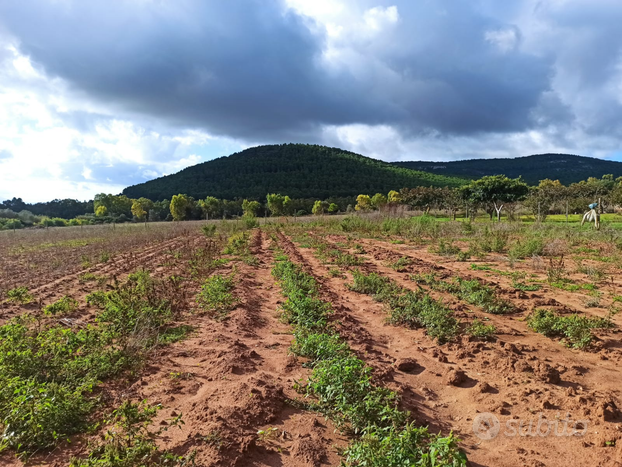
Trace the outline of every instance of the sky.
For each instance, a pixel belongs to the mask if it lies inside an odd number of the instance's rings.
[[[91,199],[97,192],[118,193],[127,186],[178,171],[182,168],[261,144],[293,142],[331,145],[387,161],[514,157],[547,152],[562,152],[622,161],[622,2],[615,0],[205,0],[0,0],[0,200],[19,196],[30,203],[58,198]]]

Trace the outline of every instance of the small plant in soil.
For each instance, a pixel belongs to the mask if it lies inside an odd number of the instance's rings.
[[[103,441],[91,446],[90,451],[85,459],[73,458],[70,463],[70,467],[104,467],[155,466],[179,466],[194,465],[195,452],[185,456],[179,456],[170,452],[161,450],[156,443],[156,438],[172,427],[180,427],[183,423],[180,415],[172,419],[155,431],[148,429],[161,406],[148,406],[146,402],[136,403],[125,401],[120,407],[113,412],[112,417],[106,424],[113,424],[114,428],[108,429]]]
[[[57,301],[51,304],[46,306],[43,310],[46,315],[51,315],[66,314],[74,312],[78,307],[78,301],[66,295]]]
[[[493,338],[496,332],[496,329],[494,325],[487,325],[483,322],[477,319],[474,319],[470,326],[466,329],[466,333],[471,336],[477,339],[485,340],[489,340]]]
[[[611,312],[606,318],[595,318],[583,316],[576,314],[565,316],[561,316],[550,310],[542,309],[536,309],[527,319],[527,324],[531,329],[548,337],[560,337],[569,346],[574,348],[583,349],[587,348],[592,342],[594,338],[592,333],[592,329],[604,329],[613,327],[612,316]]]
[[[536,284],[527,284],[524,282],[518,280],[514,280],[512,283],[512,287],[513,287],[518,290],[525,291],[523,292],[532,291],[537,291],[541,289],[540,285]]]
[[[405,256],[400,257],[400,258],[393,262],[389,263],[389,267],[397,271],[398,272],[404,272],[407,268],[408,266],[412,264],[412,260]]]
[[[7,298],[7,302],[22,304],[26,304],[31,303],[34,299],[33,295],[29,291],[27,287],[22,286],[7,291],[6,294]]]
[[[341,278],[345,277],[343,273],[343,272],[336,268],[330,268],[329,267],[328,272],[329,277],[336,277]]]
[[[217,274],[207,278],[204,282],[198,295],[197,294],[196,302],[200,309],[204,311],[209,315],[215,318],[221,319],[226,317],[229,312],[234,308],[238,300],[231,292],[234,287],[233,278]]]
[[[214,237],[217,228],[216,224],[207,224],[201,227],[202,232],[206,237],[210,238]]]

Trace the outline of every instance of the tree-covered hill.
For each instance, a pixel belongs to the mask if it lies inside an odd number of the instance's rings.
[[[429,172],[438,175],[476,179],[489,175],[505,175],[511,178],[521,176],[528,184],[537,185],[542,180],[547,178],[559,181],[564,184],[574,183],[593,177],[599,178],[606,174],[613,174],[615,178],[622,176],[622,162],[609,161],[595,158],[564,154],[541,154],[509,159],[476,159],[460,161],[442,162],[431,162],[415,161],[393,163],[394,166]]]
[[[403,168],[336,148],[315,145],[293,144],[261,146],[247,149],[238,153],[189,167],[177,173],[126,188],[122,193],[132,198],[145,197],[154,200],[170,199],[174,194],[183,193],[198,199],[212,196],[225,199],[244,198],[263,199],[269,193],[281,193],[292,198],[320,198],[355,196],[361,194],[385,193],[407,187],[426,186],[458,186],[466,182],[461,179]]]

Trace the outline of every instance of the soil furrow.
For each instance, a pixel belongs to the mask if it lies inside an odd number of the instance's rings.
[[[465,338],[456,343],[439,346],[425,336],[422,330],[413,330],[385,325],[386,310],[370,297],[349,291],[346,285],[349,281],[333,277],[325,277],[321,280],[331,292],[340,310],[365,331],[351,338],[360,343],[360,350],[376,356],[374,363],[387,379],[393,379],[404,395],[404,405],[411,410],[415,409],[420,421],[446,430],[453,429],[463,440],[473,465],[537,465],[556,466],[566,465],[568,461],[560,461],[571,452],[580,465],[614,465],[616,453],[608,446],[620,436],[619,394],[613,369],[602,368],[593,354],[585,365],[576,365],[578,353],[556,347],[553,342],[541,348],[537,343],[547,339],[541,336],[522,337],[523,332],[517,332],[518,336],[504,336],[495,343],[471,342]],[[561,438],[533,436],[529,439],[530,450],[523,449],[524,437],[500,435],[491,441],[482,441],[473,434],[473,421],[478,413],[493,413],[503,424],[510,420],[538,422],[540,413],[548,422],[569,413],[572,420],[589,419],[586,436]],[[326,276],[328,269],[317,260],[310,249],[293,247],[317,277]],[[412,283],[374,259],[370,261],[373,269],[398,281],[401,285],[413,288]],[[395,369],[406,357],[417,361],[410,374]],[[503,321],[507,317],[494,317]]]

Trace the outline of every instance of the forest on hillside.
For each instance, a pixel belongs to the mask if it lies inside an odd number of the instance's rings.
[[[261,199],[270,193],[286,193],[293,198],[309,198],[326,199],[330,197],[351,197],[363,193],[387,192],[395,188],[421,186],[460,186],[465,180],[396,167],[384,162],[339,149],[316,145],[284,144],[254,147],[235,154],[189,167],[177,173],[126,188],[122,193],[132,198],[144,197],[156,201],[167,199],[176,194],[183,193],[198,199],[210,196],[227,199],[244,198]]]
[[[604,175],[611,174],[615,178],[622,176],[622,162],[618,162],[574,155],[564,154],[541,154],[515,158],[474,159],[458,161],[431,162],[423,161],[414,161],[394,162],[395,166],[428,172],[451,177],[460,177],[470,179],[477,179],[485,176],[502,174],[512,178],[520,177],[529,184],[536,185],[542,180],[547,178],[557,180],[566,185],[586,180],[590,177],[600,178]]]

